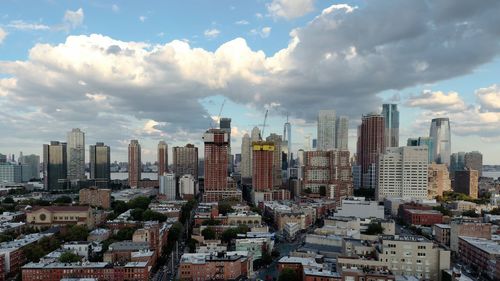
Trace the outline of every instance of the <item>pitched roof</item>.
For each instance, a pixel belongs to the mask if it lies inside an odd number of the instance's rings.
[[[50,212],[80,212],[87,211],[91,208],[88,206],[34,206],[31,211],[32,212],[44,209]]]

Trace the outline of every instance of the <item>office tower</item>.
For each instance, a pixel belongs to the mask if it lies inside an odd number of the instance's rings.
[[[281,187],[282,183],[282,175],[281,171],[282,157],[281,148],[282,138],[281,136],[274,133],[271,133],[266,139],[267,142],[271,142],[274,143],[275,148],[273,152],[273,177],[274,175],[273,183],[275,187]]]
[[[204,167],[205,173],[204,183],[205,191],[218,190],[222,190],[226,189],[227,183],[228,171],[227,173],[228,157],[229,135],[225,130],[219,129],[210,129],[205,132],[203,137],[205,148],[205,169]]]
[[[138,188],[141,178],[142,169],[141,154],[141,147],[138,140],[131,140],[128,149],[128,180],[130,188]]]
[[[399,113],[398,109],[397,104],[383,104],[382,116],[384,116],[385,126],[385,147],[399,147]]]
[[[110,147],[106,145],[102,142],[98,142],[94,145],[90,145],[89,148],[90,173],[90,179],[94,179],[99,187],[101,184],[104,186],[110,181],[111,177],[110,167],[111,163],[110,154]]]
[[[227,118],[223,117],[219,119],[219,125],[220,129],[225,131],[228,135],[228,171],[229,173],[233,172],[233,163],[231,155],[231,118]]]
[[[306,135],[304,138],[304,151],[310,151],[312,150],[311,137],[310,135]]]
[[[450,156],[450,165],[449,163],[451,177],[454,178],[455,172],[465,170],[465,157],[466,153],[464,152],[459,152],[455,153],[452,153]]]
[[[0,154],[0,163],[6,163],[7,161],[7,156],[3,154]]]
[[[158,176],[165,174],[163,173],[168,173],[168,146],[166,142],[165,141],[161,141],[158,143],[157,152],[158,172]]]
[[[377,176],[378,182],[376,192],[376,198],[380,201],[386,198],[421,199],[426,199],[428,195],[428,151],[426,146],[416,146],[412,147],[406,146],[404,147],[391,147],[386,149],[385,153],[381,154],[379,161],[377,172]]]
[[[72,131],[67,133],[67,154],[68,158],[67,163],[68,166],[67,171],[69,180],[85,179],[85,133],[75,127]]]
[[[320,110],[318,115],[317,124],[317,151],[327,151],[335,149],[335,144],[336,138],[335,133],[336,115],[334,110]]]
[[[470,170],[477,170],[480,178],[482,175],[482,165],[483,167],[482,154],[478,151],[473,151],[465,154],[464,161],[464,167]]]
[[[180,176],[188,174],[192,175],[197,181],[199,176],[198,167],[198,148],[192,144],[188,144],[184,147],[172,147],[173,161],[173,171],[176,175]]]
[[[247,134],[245,134],[242,139],[241,152],[241,163],[240,165],[241,169],[241,174],[242,178],[248,178],[252,177],[252,148],[250,136]]]
[[[418,142],[418,138],[408,138],[407,141],[407,146],[419,146]]]
[[[427,146],[428,150],[429,158],[428,156],[429,162],[430,163],[434,162],[433,161],[434,153],[434,146],[430,137],[419,137],[417,138],[408,138],[407,142],[407,146]]]
[[[350,154],[348,150],[332,150],[328,151],[308,151],[304,152],[304,174],[303,191],[307,194],[314,194],[314,196],[320,196],[335,200],[336,204],[340,205],[342,199],[348,196],[352,195],[352,189],[353,185],[352,178],[350,160],[349,162]]]
[[[284,138],[283,143],[285,144],[286,142],[286,164],[284,168],[287,169],[292,167],[292,144],[291,129],[291,125],[288,121],[288,115],[287,117],[287,121],[284,125],[284,132],[283,136]],[[287,177],[289,177],[289,173],[287,173]]]
[[[164,173],[163,175],[159,176],[159,194],[164,195],[166,200],[176,200],[176,178],[175,174],[171,173]]]
[[[443,196],[443,192],[451,191],[451,181],[449,175],[448,169],[445,164],[439,164],[433,163],[429,164],[428,171],[428,195],[427,199],[433,199],[437,196]]]
[[[179,178],[179,189],[180,197],[184,200],[194,199],[197,193],[197,184],[195,179],[192,175],[188,174],[186,174]]]
[[[0,163],[0,183],[19,183],[23,182],[23,169],[25,166],[17,164],[17,163],[10,162],[6,162],[4,163]]]
[[[23,169],[23,178],[25,178],[29,180],[34,179],[39,179],[40,177],[40,156],[32,154],[33,155],[24,155],[20,156],[18,160],[19,160],[20,164],[24,166]]]
[[[433,161],[439,164],[445,164],[450,167],[451,143],[451,139],[449,118],[436,118],[431,121],[430,133],[430,137],[434,146],[434,150]]]
[[[455,192],[464,194],[469,196],[473,199],[478,199],[478,185],[479,175],[477,170],[463,170],[461,171],[455,171],[455,175],[453,183],[453,189]]]
[[[317,150],[318,146],[318,140],[316,139],[312,139],[312,148],[313,150]]]
[[[253,160],[252,166],[252,189],[257,192],[264,191],[268,191],[273,189],[274,173],[276,172],[274,164],[275,149],[276,149],[274,142],[257,141],[252,143]]]
[[[51,141],[50,145],[44,144],[43,147],[43,168],[44,188],[47,190],[54,190],[63,189],[67,187],[67,170],[68,166],[67,161],[67,147],[66,143],[62,143],[57,141]]]
[[[262,139],[260,129],[258,127],[254,127],[251,132],[251,141],[253,142],[258,141]]]
[[[358,130],[357,159],[358,163],[361,167],[362,181],[362,187],[369,188],[375,188],[377,183],[376,174],[376,167],[378,163],[379,155],[385,151],[385,126],[384,117],[379,114],[371,113],[362,117],[362,122]]]
[[[339,150],[348,150],[348,126],[349,128],[348,122],[348,118],[345,116],[340,116],[340,117],[336,119],[336,126],[335,124],[336,132],[335,131],[336,138],[335,147]]]

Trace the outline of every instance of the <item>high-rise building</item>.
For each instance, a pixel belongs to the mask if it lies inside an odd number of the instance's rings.
[[[461,171],[465,170],[465,157],[466,153],[464,152],[458,152],[456,153],[452,153],[450,156],[450,164],[449,164],[451,176],[453,179],[456,171]]]
[[[338,116],[340,117],[336,119],[336,124],[335,129],[336,127],[336,134],[335,132],[336,138],[335,147],[339,150],[348,150],[348,129],[349,127],[348,122],[348,118],[345,116]]]
[[[67,147],[66,143],[62,143],[57,141],[51,141],[50,145],[46,144],[43,145],[43,168],[44,188],[47,190],[52,190],[65,189],[67,186]]]
[[[463,170],[461,171],[455,171],[455,175],[453,183],[453,189],[455,192],[464,194],[469,196],[473,199],[478,199],[478,182],[479,176],[477,170]]]
[[[271,133],[266,139],[267,142],[271,142],[274,143],[275,148],[273,152],[273,177],[274,177],[273,181],[274,187],[280,187],[282,184],[282,150],[281,148],[282,138],[281,136],[274,133]]]
[[[283,143],[285,144],[286,142],[286,165],[283,167],[286,169],[291,168],[293,159],[292,158],[292,144],[291,129],[291,125],[289,121],[288,123],[288,118],[287,116],[287,121],[284,125],[284,132],[283,136],[284,138]],[[289,178],[290,176],[288,172],[287,173],[287,177]]]
[[[251,132],[251,142],[253,142],[258,141],[262,139],[260,129],[258,127],[254,127]]]
[[[166,142],[161,140],[158,144],[157,152],[158,172],[158,176],[165,174],[163,173],[168,173],[168,146]]]
[[[241,161],[240,165],[241,169],[241,174],[242,178],[248,178],[252,177],[252,148],[250,136],[247,134],[245,134],[242,139],[241,150]]]
[[[181,176],[188,174],[192,175],[198,181],[198,148],[192,144],[188,144],[184,147],[172,147],[173,161],[173,171],[176,175]]]
[[[110,153],[110,147],[106,145],[102,142],[98,142],[94,145],[90,145],[89,147],[90,175],[90,179],[96,180],[97,182],[105,184],[109,182],[111,178],[110,166],[111,162]]]
[[[317,123],[317,151],[327,151],[335,149],[336,135],[335,136],[336,131],[335,127],[336,123],[336,114],[334,110],[320,110],[319,113]]]
[[[224,130],[220,129],[210,129],[205,132],[203,137],[205,148],[205,160],[204,165],[205,163],[204,171],[205,169],[204,185],[205,191],[218,190],[226,190],[228,173],[227,169],[228,159],[229,134]]]
[[[171,173],[164,173],[163,175],[159,176],[159,192],[160,194],[165,196],[166,200],[176,200],[176,178],[175,174]]]
[[[7,155],[5,155],[0,153],[0,163],[6,163],[7,161]]]
[[[375,188],[377,183],[376,174],[376,167],[378,163],[379,155],[385,151],[385,126],[384,117],[379,114],[371,113],[362,117],[362,122],[358,129],[357,158],[358,163],[361,167],[362,187],[369,188]]]
[[[274,186],[273,182],[274,178],[274,174],[276,171],[274,166],[275,144],[272,142],[259,141],[252,143],[253,160],[252,167],[253,165],[252,172],[253,172],[252,179],[252,185],[253,191],[259,192],[272,190]]]
[[[233,163],[231,155],[231,118],[222,117],[221,119],[220,117],[219,125],[220,129],[225,131],[228,135],[228,171],[229,173],[233,172]]]
[[[40,177],[40,156],[32,154],[33,155],[26,155],[20,156],[18,160],[19,160],[20,164],[23,165],[23,178],[27,178],[28,180],[33,179],[39,179]]]
[[[428,154],[427,147],[423,146],[407,146],[405,147],[391,147],[386,149],[385,153],[381,154],[379,161],[377,172],[377,176],[378,182],[376,192],[376,198],[380,201],[387,198],[422,199],[426,199],[428,195]]]
[[[407,142],[407,146],[427,146],[429,155],[428,160],[429,158],[429,163],[431,163],[435,160],[433,159],[434,155],[434,146],[430,137],[419,137],[417,138],[408,138]]]
[[[141,155],[141,147],[138,140],[131,140],[128,149],[128,180],[130,188],[137,188],[141,179],[142,168]]]
[[[5,183],[21,183],[23,180],[22,173],[25,166],[10,162],[6,163],[0,163],[0,183],[4,182]]]
[[[72,131],[67,133],[67,161],[68,169],[67,167],[68,177],[69,180],[74,180],[85,179],[85,133],[75,127]]]
[[[195,197],[197,193],[197,183],[195,179],[192,175],[188,174],[186,174],[179,178],[179,189],[180,197],[185,200],[191,199]]]
[[[470,170],[477,170],[480,178],[482,176],[482,172],[483,168],[482,169],[483,163],[483,159],[482,154],[478,151],[473,151],[465,154],[464,161],[464,167]]]
[[[431,163],[428,168],[428,199],[433,199],[437,196],[442,196],[444,191],[451,191],[451,183],[449,175],[448,169],[445,164],[441,164]]]
[[[398,109],[397,104],[383,104],[382,115],[384,116],[385,128],[385,147],[399,147],[399,113]]]
[[[434,146],[434,150],[433,161],[439,164],[445,164],[450,167],[451,145],[451,139],[449,118],[436,118],[431,121],[430,133],[430,137]]]
[[[350,161],[349,162],[350,154],[348,150],[332,150],[328,151],[308,151],[304,152],[304,182],[303,186],[305,191],[318,195],[332,199],[339,205],[343,198],[352,195],[353,184]]]

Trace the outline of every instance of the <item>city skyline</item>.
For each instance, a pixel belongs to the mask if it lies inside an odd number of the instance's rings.
[[[380,111],[383,103],[396,103],[400,112],[400,144],[410,137],[427,135],[430,119],[448,117],[452,126],[453,152],[481,150],[486,164],[498,164],[500,131],[498,125],[500,92],[496,73],[500,72],[498,41],[498,25],[493,14],[500,9],[499,3],[460,4],[453,7],[418,1],[381,2],[361,1],[331,2],[299,0],[306,6],[287,6],[285,0],[265,2],[219,3],[111,3],[98,5],[82,2],[50,2],[33,10],[15,2],[5,6],[0,23],[0,104],[5,110],[0,130],[9,133],[0,139],[2,153],[42,154],[40,144],[65,139],[65,133],[75,127],[85,131],[87,143],[104,142],[112,148],[113,160],[126,161],[129,139],[141,139],[144,160],[154,161],[156,154],[156,142],[164,139],[170,146],[203,145],[200,137],[218,115],[225,99],[222,115],[232,119],[232,153],[238,153],[241,137],[255,126],[261,127],[265,110],[269,110],[267,132],[281,132],[287,115],[292,126],[292,146],[295,152],[308,135],[315,135],[317,111],[332,108],[349,119],[349,150],[355,152],[356,132],[360,115]],[[418,19],[402,26],[382,24],[397,8],[405,12],[397,16]],[[469,22],[453,35],[447,31],[462,22]],[[103,23],[110,19],[127,28],[119,28]],[[382,61],[386,63],[383,72],[372,75]],[[380,26],[375,38],[368,26]],[[189,10],[190,4],[199,6],[199,11]],[[193,21],[178,20],[180,14]],[[327,28],[331,22],[337,22],[336,28]],[[482,42],[471,47],[469,42]],[[41,72],[47,75],[28,75]],[[439,44],[445,37],[447,44]]]

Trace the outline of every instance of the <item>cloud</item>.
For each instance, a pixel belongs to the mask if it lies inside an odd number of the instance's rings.
[[[66,11],[64,15],[63,22],[69,26],[71,28],[75,28],[83,24],[84,17],[84,13],[82,8],[79,8],[79,9],[75,11],[67,10]]]
[[[51,28],[48,26],[43,24],[37,23],[28,23],[21,20],[13,20],[15,21],[11,21],[7,26],[7,27],[19,30],[48,30]]]
[[[263,38],[268,38],[271,32],[271,27],[265,27],[260,30],[254,29],[250,30],[250,33],[253,35],[258,35]]]
[[[423,109],[436,110],[457,111],[461,111],[466,109],[465,103],[457,92],[452,92],[446,93],[439,91],[433,92],[429,90],[424,90],[420,95],[416,96],[410,96],[406,102],[405,105],[409,107],[418,107]]]
[[[139,15],[139,19],[141,22],[145,22],[147,18],[146,16],[141,15],[140,17]]]
[[[117,4],[113,4],[111,7],[112,11],[116,13],[120,11],[120,9],[118,5]]]
[[[238,25],[247,25],[250,23],[248,21],[244,20],[238,20],[240,21],[236,21],[235,24]]]
[[[220,31],[218,29],[212,28],[213,29],[208,29],[204,31],[204,36],[207,38],[212,39],[218,37],[220,35]]]
[[[475,91],[475,94],[479,102],[481,109],[481,110],[485,111],[500,112],[500,87],[496,84],[490,86],[489,87],[481,88]]]
[[[300,17],[314,10],[314,0],[273,0],[271,3],[267,4],[267,10],[273,17],[278,18],[283,18],[288,20]]]
[[[7,37],[8,33],[5,31],[0,27],[0,43],[1,45],[6,37]]]

